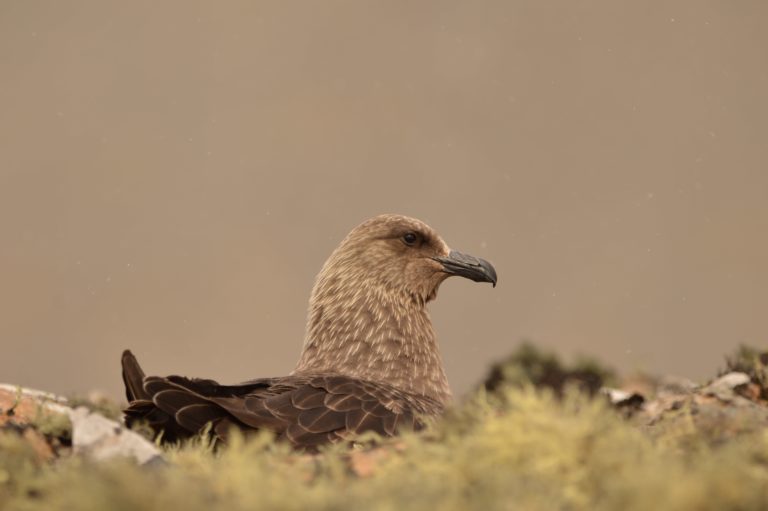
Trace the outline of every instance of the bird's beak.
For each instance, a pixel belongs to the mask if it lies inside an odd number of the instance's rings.
[[[495,269],[488,261],[466,254],[453,250],[446,256],[432,258],[439,262],[443,265],[443,271],[448,274],[461,276],[477,282],[491,282],[494,288],[497,282],[497,277]]]

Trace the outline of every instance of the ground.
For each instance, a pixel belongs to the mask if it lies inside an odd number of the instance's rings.
[[[4,422],[0,430],[0,508],[17,510],[188,509],[396,509],[651,510],[768,509],[768,408],[764,400],[764,361],[756,351],[743,350],[730,358],[725,371],[703,386],[679,379],[625,378],[626,395],[584,385],[583,364],[573,386],[565,376],[543,380],[559,382],[557,389],[543,384],[530,370],[530,352],[506,362],[518,365],[513,379],[497,379],[492,389],[485,385],[425,432],[394,439],[361,438],[354,447],[334,446],[315,456],[292,452],[265,434],[247,439],[236,437],[226,448],[215,449],[202,438],[184,445],[161,449],[161,457],[141,466],[133,459],[116,457],[101,462],[72,448],[68,424],[27,404],[2,402]],[[561,376],[571,370],[555,361]],[[113,413],[102,402],[100,415]],[[553,368],[551,359],[545,364],[533,364]],[[599,369],[601,379],[610,373]]]

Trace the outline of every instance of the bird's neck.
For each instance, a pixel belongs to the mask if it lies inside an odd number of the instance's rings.
[[[426,396],[444,404],[450,401],[451,394],[429,314],[424,305],[405,298],[398,300],[375,284],[358,286],[345,292],[338,287],[318,282],[311,297],[306,337],[302,353],[294,373],[336,373],[372,381],[384,382],[411,393]]]

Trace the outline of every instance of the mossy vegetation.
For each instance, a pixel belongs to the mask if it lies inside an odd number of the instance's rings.
[[[521,382],[488,392],[484,389],[423,432],[387,440],[368,438],[352,449],[335,445],[314,456],[292,452],[285,444],[275,444],[267,433],[245,438],[237,436],[224,449],[214,449],[204,438],[165,450],[167,464],[141,468],[127,459],[96,463],[74,456],[42,463],[18,433],[0,430],[0,508],[15,510],[139,510],[362,509],[406,511],[411,509],[638,510],[768,509],[768,431],[763,419],[747,414],[742,420],[756,422],[725,441],[712,442],[713,430],[697,427],[694,410],[686,405],[669,412],[676,416],[673,426],[650,429],[622,417],[603,397],[584,392],[579,385],[556,388]]]
[[[524,343],[503,360],[493,365],[489,375],[484,384],[485,389],[492,392],[511,386],[531,385],[541,388],[549,388],[561,397],[566,387],[573,386],[593,396],[601,387],[614,384],[616,380],[615,372],[595,359],[583,356],[568,364],[564,363],[554,352],[548,351],[529,343]]]
[[[768,351],[764,350],[760,350],[746,345],[741,345],[730,355],[726,356],[726,369],[720,373],[735,372],[742,372],[748,375],[752,383],[758,387],[760,398],[764,400],[768,400]]]

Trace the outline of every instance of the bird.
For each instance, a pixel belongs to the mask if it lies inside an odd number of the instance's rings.
[[[395,214],[382,214],[365,221],[352,230],[331,254],[316,277],[310,297],[305,338],[297,365],[288,376],[260,378],[233,385],[224,385],[212,380],[175,376],[147,376],[130,350],[122,352],[122,374],[129,406],[124,411],[124,422],[130,427],[144,421],[161,442],[177,442],[204,432],[225,443],[234,427],[245,433],[266,429],[298,450],[315,451],[325,444],[351,440],[356,435],[370,430],[388,438],[406,430],[417,430],[444,411],[453,399],[426,304],[435,299],[440,286],[449,276],[459,276],[478,282],[497,283],[496,269],[488,261],[451,249],[434,229],[417,219]]]

